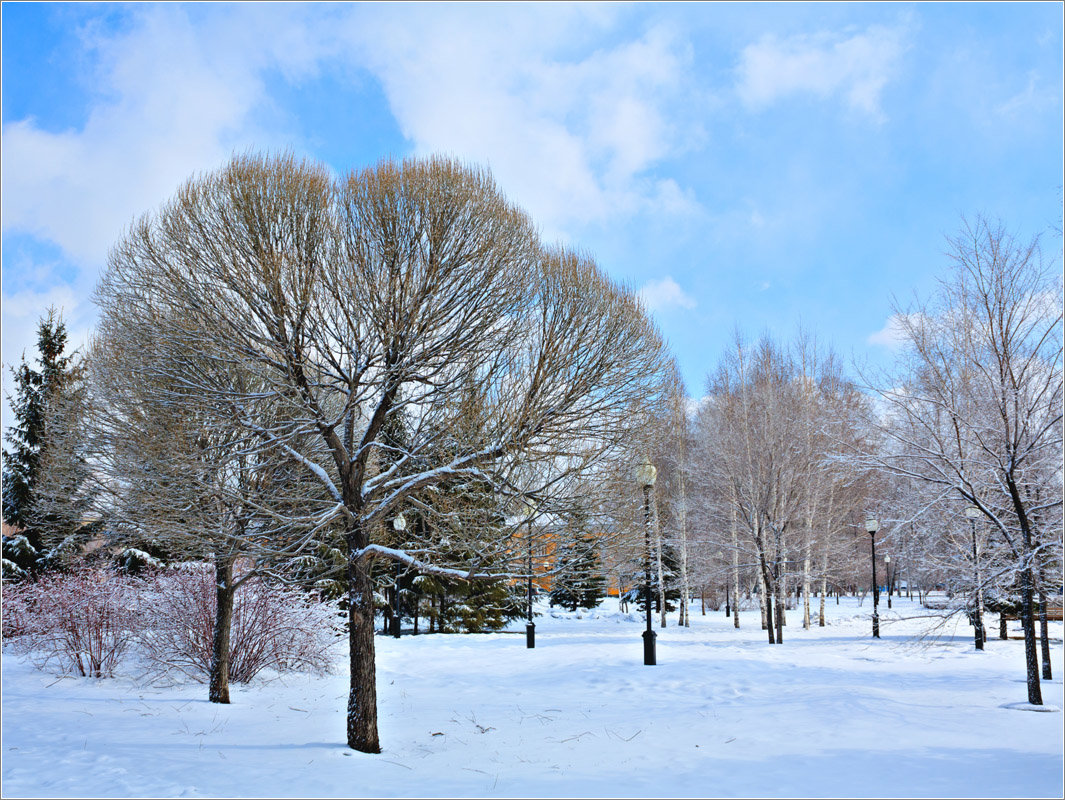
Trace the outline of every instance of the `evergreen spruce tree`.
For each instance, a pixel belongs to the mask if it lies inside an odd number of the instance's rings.
[[[668,613],[676,609],[674,602],[680,598],[680,590],[678,586],[679,559],[673,546],[669,544],[663,544],[662,555],[662,569],[665,588],[666,609]],[[646,595],[643,566],[641,560],[638,571],[634,572],[636,582],[625,595],[625,600],[630,603],[635,603],[641,615],[646,613]],[[659,608],[658,576],[656,567],[653,562],[654,555],[652,551],[651,587],[652,601],[652,608],[657,612]]]
[[[8,429],[6,437],[12,448],[4,450],[2,513],[4,522],[21,530],[29,546],[39,553],[42,549],[42,530],[34,514],[35,495],[41,476],[41,464],[49,410],[55,407],[62,394],[77,378],[79,371],[73,360],[73,354],[64,354],[67,341],[66,328],[60,314],[51,307],[46,316],[39,321],[37,347],[39,368],[35,369],[27,363],[24,354],[19,367],[12,369],[16,389],[12,404],[15,423]]]
[[[577,531],[556,551],[556,559],[560,567],[549,595],[550,604],[575,611],[579,608],[591,609],[598,605],[604,595],[605,585],[598,549],[593,537],[584,531],[580,517],[573,520]]]

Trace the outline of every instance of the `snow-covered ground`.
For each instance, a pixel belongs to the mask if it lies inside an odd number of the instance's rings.
[[[695,603],[691,628],[658,629],[658,666],[643,667],[640,619],[615,612],[612,598],[591,614],[550,611],[537,619],[537,648],[527,651],[520,620],[505,634],[377,638],[381,755],[360,755],[344,747],[345,657],[338,649],[336,675],[274,675],[234,689],[232,706],[209,704],[203,684],[147,689],[126,676],[108,680],[61,678],[37,671],[22,657],[5,653],[2,662],[2,796],[299,796],[557,796],[1062,797],[1063,713],[1037,713],[1008,706],[1026,701],[1022,641],[999,641],[995,617],[985,653],[974,652],[968,625],[951,623],[944,638],[914,642],[925,623],[919,619],[888,621],[922,613],[915,603],[899,600],[885,618],[880,642],[869,638],[869,602],[829,603],[830,626],[803,631],[798,612],[790,612],[783,646],[768,646],[754,611],[744,611],[738,632],[720,611],[701,616]],[[1062,623],[1052,623],[1054,680],[1043,685],[1044,701],[1063,707]]]

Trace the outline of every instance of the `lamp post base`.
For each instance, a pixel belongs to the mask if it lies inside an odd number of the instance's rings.
[[[873,628],[873,638],[880,639],[879,618],[878,613],[874,613],[872,622]]]
[[[535,623],[529,622],[526,626],[526,644],[528,649],[531,649],[535,648]]]
[[[642,635],[643,636],[644,662],[645,665],[656,665],[656,633],[651,630],[645,630]]]

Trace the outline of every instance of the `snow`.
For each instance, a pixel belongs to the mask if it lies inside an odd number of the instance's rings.
[[[347,680],[344,647],[337,647],[335,675],[275,674],[232,689],[232,706],[209,704],[202,683],[150,688],[136,684],[132,667],[117,679],[60,678],[37,671],[25,658],[5,652],[2,662],[3,796],[253,796],[306,797],[359,796],[600,796],[623,797],[708,796],[998,797],[1063,796],[1062,713],[1021,713],[1027,707],[1021,640],[997,640],[997,618],[988,617],[990,638],[983,654],[973,650],[969,625],[959,619],[937,640],[914,638],[927,625],[917,604],[899,600],[892,611],[882,607],[882,640],[870,639],[869,602],[828,603],[830,626],[802,631],[800,611],[789,612],[784,644],[770,647],[758,625],[757,611],[743,611],[738,632],[720,610],[703,616],[694,602],[691,628],[658,628],[657,667],[642,665],[641,621],[635,614],[619,614],[612,598],[592,613],[540,609],[535,650],[526,650],[523,619],[499,634],[377,637],[381,755],[356,754],[343,745]],[[1062,708],[1062,622],[1051,623],[1055,680],[1043,684],[1044,701]]]

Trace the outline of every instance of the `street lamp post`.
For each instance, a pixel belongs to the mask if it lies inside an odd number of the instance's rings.
[[[643,634],[644,650],[644,665],[656,665],[656,647],[655,643],[656,635],[652,627],[651,605],[652,601],[651,576],[651,492],[655,484],[656,474],[656,469],[646,456],[638,468],[636,476],[638,483],[642,487],[644,496],[645,536],[645,590],[646,612],[646,629]]]
[[[974,627],[974,642],[977,650],[983,650],[986,639],[986,632],[983,625],[983,602],[981,580],[980,557],[976,534],[976,520],[981,514],[979,508],[969,505],[965,510],[965,514],[970,523],[974,571],[975,599],[972,620]]]
[[[535,506],[526,500],[525,510],[527,521],[527,556],[528,564],[527,587],[527,610],[526,643],[527,649],[535,649],[535,624],[533,620],[533,556],[532,523],[535,512]]]
[[[875,518],[870,518],[865,521],[865,526],[870,535],[871,547],[872,573],[873,611],[872,624],[873,638],[880,639],[878,605],[878,592],[876,570],[875,535],[879,528],[879,521]]]
[[[400,638],[401,632],[401,606],[399,580],[400,566],[397,561],[394,592],[395,607],[392,622],[392,635],[396,638]],[[395,531],[401,536],[406,527],[406,520],[401,512],[393,519],[392,524]]]

